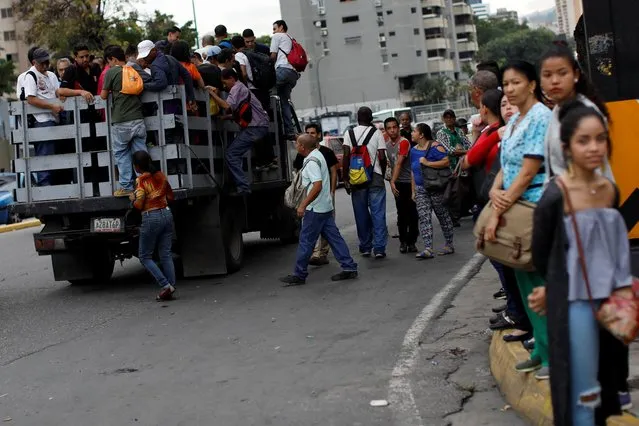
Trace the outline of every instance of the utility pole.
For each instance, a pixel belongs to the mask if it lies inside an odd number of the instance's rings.
[[[200,43],[198,31],[197,26],[196,13],[195,4],[195,0],[192,0],[193,19],[195,31],[196,39],[196,45],[199,50],[200,47]]]

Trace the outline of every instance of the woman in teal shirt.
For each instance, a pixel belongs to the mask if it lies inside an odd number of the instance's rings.
[[[514,204],[519,200],[537,203],[541,197],[545,178],[544,156],[545,148],[545,138],[552,113],[541,101],[543,97],[539,80],[535,67],[529,63],[521,61],[515,61],[506,66],[503,73],[503,90],[511,103],[520,109],[510,120],[505,131],[501,147],[501,170],[495,179],[490,195],[494,208],[493,215],[485,231],[485,237],[487,241],[495,240],[497,227],[501,216]],[[516,366],[517,371],[528,372],[539,370],[536,374],[536,379],[549,379],[548,358],[548,342],[546,318],[539,315],[530,309],[527,300],[534,288],[545,285],[543,279],[538,273],[516,270],[515,273],[526,311],[532,325],[535,342],[535,348],[529,360],[523,361]]]

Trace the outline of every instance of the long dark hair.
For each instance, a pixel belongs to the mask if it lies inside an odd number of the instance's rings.
[[[558,58],[565,59],[571,66],[574,72],[580,76],[575,86],[575,92],[584,96],[594,103],[604,116],[609,120],[610,118],[608,110],[604,103],[600,99],[594,86],[586,74],[582,70],[573,53],[569,48],[563,45],[556,44],[550,47],[542,57],[540,62],[542,68],[545,61],[551,58]]]
[[[481,99],[481,104],[487,108],[490,112],[499,118],[500,125],[503,126],[505,123],[501,114],[501,101],[504,95],[503,91],[496,89],[491,89],[484,93]]]
[[[152,159],[148,152],[144,151],[138,151],[133,154],[133,165],[136,166],[139,171],[143,173],[148,172],[151,174],[155,174],[157,171],[153,165]]]
[[[176,40],[178,41],[173,42],[170,51],[170,55],[176,59],[181,62],[190,62],[190,49],[189,45],[186,41],[180,40]]]
[[[601,114],[594,108],[583,105],[581,102],[574,100],[565,104],[559,111],[559,119],[561,124],[560,137],[561,142],[564,149],[569,147],[570,141],[581,121],[586,118],[591,117],[596,117],[601,123],[604,128],[607,128],[606,124]],[[610,155],[612,148],[609,136],[607,141],[608,147],[608,155]]]
[[[502,70],[502,77],[509,70],[513,70],[525,76],[526,79],[530,82],[536,82],[534,93],[536,99],[540,102],[544,102],[544,96],[542,92],[539,76],[535,67],[531,63],[524,61],[517,60],[508,63]]]
[[[427,140],[433,140],[432,130],[431,130],[430,126],[425,123],[419,123],[415,126],[417,130],[417,131],[423,135]]]

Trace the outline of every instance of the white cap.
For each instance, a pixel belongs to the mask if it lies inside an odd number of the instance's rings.
[[[149,40],[145,40],[141,42],[140,42],[137,47],[138,53],[137,59],[144,59],[150,54],[151,50],[155,48],[155,44],[151,41]]]

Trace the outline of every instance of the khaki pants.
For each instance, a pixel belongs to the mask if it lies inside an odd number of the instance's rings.
[[[320,235],[320,236],[316,244],[311,258],[316,259],[322,259],[327,258],[329,251],[330,246],[327,240]],[[333,194],[333,205],[334,209],[333,212],[333,216],[335,216],[335,198]]]

